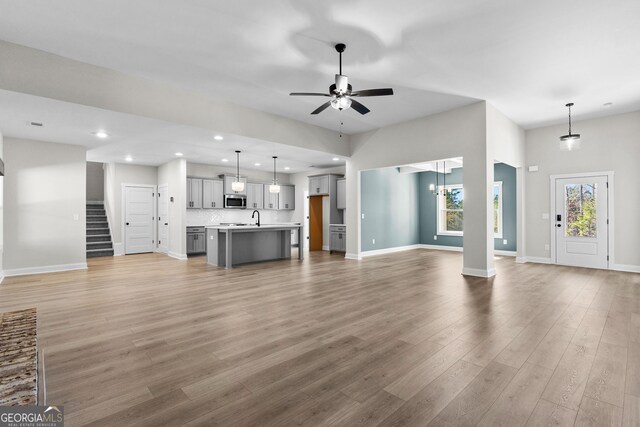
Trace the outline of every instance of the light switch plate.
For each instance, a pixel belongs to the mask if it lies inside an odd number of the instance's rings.
[[[372,244],[375,244],[375,238],[372,239]]]
[[[528,169],[529,172],[537,172],[539,170],[537,165],[531,165],[533,166],[529,166]]]
[[[435,240],[437,240],[437,235],[434,235],[433,238]]]
[[[507,239],[503,239],[503,245],[507,245],[508,243]]]
[[[365,217],[364,213],[361,214],[361,219],[364,219]]]
[[[547,213],[542,213],[542,219],[544,220],[548,220],[549,218],[549,214]]]

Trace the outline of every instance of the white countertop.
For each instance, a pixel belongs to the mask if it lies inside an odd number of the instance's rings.
[[[337,226],[346,227],[346,224],[328,224],[331,226]]]
[[[251,230],[272,229],[295,228],[301,227],[301,223],[280,223],[278,224],[263,224],[259,227],[253,224],[251,225],[241,225],[209,225],[205,227],[209,229],[230,230]]]

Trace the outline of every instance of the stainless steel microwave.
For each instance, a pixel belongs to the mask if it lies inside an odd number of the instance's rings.
[[[246,209],[247,206],[246,195],[233,194],[229,194],[224,196],[224,208],[239,209]]]

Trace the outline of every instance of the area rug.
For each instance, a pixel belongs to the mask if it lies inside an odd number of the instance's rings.
[[[36,333],[37,325],[35,308],[3,313],[0,314],[0,406],[33,405],[37,404],[37,362]]]

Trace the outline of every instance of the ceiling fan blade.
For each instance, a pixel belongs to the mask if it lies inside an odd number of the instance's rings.
[[[327,101],[327,102],[323,104],[311,113],[313,115],[319,114],[321,112],[331,105],[331,101]]]
[[[330,95],[322,93],[290,93],[290,96],[323,96],[327,97],[330,96]]]
[[[372,89],[364,90],[352,93],[351,96],[367,97],[374,96],[380,96],[393,95],[393,89],[391,88],[381,88],[379,89]]]
[[[352,108],[361,114],[364,115],[370,112],[370,110],[362,104],[357,101],[353,99],[351,99],[351,108]]]

